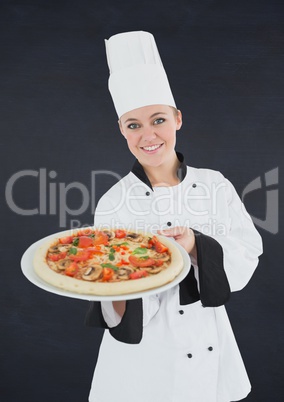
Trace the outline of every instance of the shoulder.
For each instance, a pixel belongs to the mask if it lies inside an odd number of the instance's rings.
[[[207,181],[221,182],[226,180],[223,174],[219,171],[211,169],[205,168],[197,168],[189,166],[187,166],[187,174],[186,176],[188,180],[198,180],[202,182]]]
[[[123,223],[124,227],[129,220],[131,225],[131,215],[127,207],[127,200],[131,191],[133,191],[133,187],[137,186],[138,183],[140,187],[143,183],[131,172],[122,178],[114,185],[102,196],[97,204],[95,210],[94,219],[95,227],[104,226],[115,227],[119,223]]]
[[[132,185],[140,181],[139,180],[132,172],[129,172],[128,174],[123,177],[108,190],[100,199],[95,210],[104,209],[104,206],[107,206],[112,205],[117,207],[119,205],[124,202],[127,191]]]
[[[194,182],[197,186],[196,190],[198,193],[198,187],[201,193],[205,191],[208,194],[214,194],[218,193],[219,197],[226,198],[229,203],[235,195],[237,196],[236,190],[231,182],[219,171],[211,169],[205,168],[196,168],[188,166],[187,165],[186,186],[192,187],[191,186],[195,187]]]
[[[228,204],[229,204],[234,200],[240,201],[240,196],[237,192],[235,188],[233,183],[223,175],[220,171],[204,168],[195,168],[187,166],[188,169],[187,174],[188,179],[191,184],[194,182],[200,183],[202,187],[209,189],[214,195],[218,191],[218,195],[226,197]]]

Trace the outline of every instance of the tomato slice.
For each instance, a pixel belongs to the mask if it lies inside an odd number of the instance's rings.
[[[74,277],[76,273],[77,273],[79,268],[76,262],[72,262],[65,270],[65,274],[68,276]]]
[[[92,247],[88,247],[88,249],[87,249],[90,255],[90,259],[92,255],[101,255],[105,254],[101,251],[101,246],[99,245],[97,246]]]
[[[96,232],[95,237],[93,241],[93,244],[96,245],[107,245],[109,241],[109,239],[107,235],[107,234],[104,233],[99,231],[100,232]]]
[[[126,236],[126,231],[124,230],[118,229],[116,230],[115,231],[115,237],[121,239],[121,238],[125,238]]]
[[[79,237],[78,246],[80,248],[85,248],[89,247],[93,245],[93,238],[86,236],[81,236]]]
[[[65,236],[67,237],[63,237],[59,239],[59,242],[62,244],[71,244],[73,240],[73,236]]]
[[[153,245],[154,245],[155,250],[159,253],[163,253],[168,251],[168,248],[158,240],[156,236],[153,236],[152,240],[151,240]]]
[[[85,236],[89,236],[93,234],[95,232],[89,228],[83,228],[81,229],[77,232],[76,233],[76,237]]]
[[[62,253],[54,254],[49,254],[48,259],[55,262],[56,261],[58,261],[65,258],[67,254],[67,252],[60,252]]]
[[[145,277],[149,275],[148,272],[144,270],[139,270],[141,271],[137,271],[130,274],[129,277],[131,279],[141,279],[139,278]]]
[[[109,281],[112,277],[114,273],[114,271],[110,268],[103,268],[103,275],[102,280],[105,281]]]
[[[90,254],[90,252],[86,249],[87,250],[83,250],[76,253],[78,254],[73,255],[73,254],[69,256],[70,259],[76,262],[85,261],[89,258]]]
[[[131,264],[135,267],[146,267],[155,266],[155,260],[151,258],[147,258],[147,259],[137,257],[133,255],[130,255],[128,259]]]

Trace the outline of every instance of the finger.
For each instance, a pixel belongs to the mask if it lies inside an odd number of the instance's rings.
[[[180,227],[172,227],[174,228],[164,229],[158,230],[158,233],[165,236],[171,237],[175,237],[179,236],[183,234],[186,228]]]

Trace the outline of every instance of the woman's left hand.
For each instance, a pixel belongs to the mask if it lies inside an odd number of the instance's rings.
[[[158,230],[158,234],[160,234],[169,237],[173,237],[190,255],[196,259],[197,259],[197,254],[195,242],[195,236],[193,230],[187,227],[173,227],[173,228],[161,230]]]

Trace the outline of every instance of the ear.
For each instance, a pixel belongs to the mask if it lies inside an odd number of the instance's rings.
[[[182,114],[180,110],[177,110],[176,125],[177,123],[176,130],[179,130],[182,126]]]
[[[126,136],[123,130],[123,129],[120,119],[118,121],[119,128],[121,133],[124,137],[125,139],[126,137]]]

